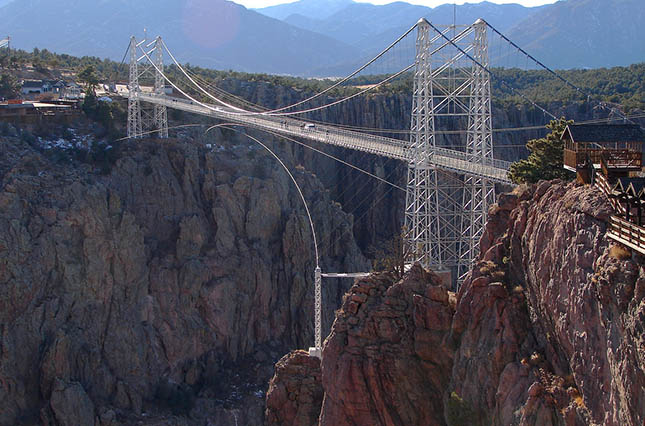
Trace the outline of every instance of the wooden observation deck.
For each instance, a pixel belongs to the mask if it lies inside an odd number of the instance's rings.
[[[645,132],[637,125],[568,125],[562,137],[565,142],[564,159],[564,167],[577,173],[578,182],[593,184],[606,194],[615,212],[608,222],[607,237],[633,249],[645,256],[645,227],[643,226],[645,205],[645,178],[642,172],[642,147],[645,140]]]
[[[627,177],[633,172],[638,172],[642,171],[643,144],[645,140],[645,134],[639,125],[627,124],[570,124],[565,130],[562,137],[565,143],[564,152],[564,168],[576,172],[578,180],[582,183],[591,183],[591,169],[599,169],[604,166],[605,175],[609,181],[619,177]]]

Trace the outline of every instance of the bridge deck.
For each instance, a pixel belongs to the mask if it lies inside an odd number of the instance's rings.
[[[289,136],[302,138],[397,159],[409,162],[408,142],[401,140],[341,129],[329,125],[309,124],[305,121],[279,116],[242,114],[212,105],[205,106],[186,100],[178,98],[139,93],[138,100],[215,118]],[[505,161],[493,159],[485,159],[483,163],[473,162],[465,152],[444,148],[436,147],[430,161],[430,165],[441,169],[475,177],[483,178],[500,183],[510,184],[507,174],[510,163]]]

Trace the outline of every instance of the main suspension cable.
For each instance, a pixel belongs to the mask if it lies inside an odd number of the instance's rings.
[[[592,101],[592,97],[590,93],[572,83],[568,80],[547,66],[527,52],[503,34],[488,22],[483,20],[486,25],[508,43],[514,47],[520,52],[526,56],[526,57],[561,81],[586,97],[588,101]],[[634,124],[636,124],[618,109],[612,107],[608,107],[613,111],[617,113],[621,118]],[[608,105],[602,101],[596,101],[603,108],[607,109]]]
[[[450,39],[444,35],[440,30],[431,23],[427,22],[430,27],[444,38],[464,55],[470,59],[476,65],[493,77],[497,78],[500,82],[508,87],[512,92],[517,94],[535,107],[551,117],[555,120],[557,120],[557,117],[530,99],[520,92],[516,91],[512,86],[507,83],[471,55]]]

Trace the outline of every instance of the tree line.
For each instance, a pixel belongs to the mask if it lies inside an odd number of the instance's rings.
[[[626,113],[634,109],[645,109],[645,85],[642,80],[645,75],[645,62],[624,67],[603,68],[586,70],[580,69],[557,71],[560,75],[591,96],[592,100],[620,104]],[[494,68],[492,73],[499,78],[493,78],[491,82],[494,101],[501,103],[526,103],[518,94],[523,94],[539,104],[554,102],[565,103],[588,100],[585,94],[577,91],[545,70],[522,70],[518,68]],[[52,69],[64,70],[77,73],[89,66],[93,66],[100,81],[128,81],[128,64],[92,56],[77,57],[65,54],[57,54],[44,49],[35,48],[31,51],[3,49],[0,53],[0,72],[5,75],[26,65],[44,73]],[[184,69],[216,85],[223,80],[240,80],[292,88],[307,93],[317,93],[336,83],[337,79],[320,79],[273,75],[261,73],[245,73],[232,70],[216,70],[185,64]],[[328,95],[333,96],[343,96],[354,93],[358,90],[355,86],[364,86],[377,83],[388,77],[387,73],[378,75],[362,75],[349,80]],[[389,83],[375,90],[379,93],[409,93],[413,83],[413,73],[409,72],[400,76]],[[183,78],[183,74],[174,66],[168,66],[166,72],[177,79]]]

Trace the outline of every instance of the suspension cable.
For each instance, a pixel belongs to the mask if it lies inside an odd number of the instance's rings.
[[[591,101],[592,97],[590,93],[575,85],[565,78],[547,66],[527,52],[507,37],[486,21],[483,20],[486,25],[503,39],[539,66],[567,85],[588,98],[587,100]],[[618,109],[610,107],[611,111],[615,111],[622,119],[631,122],[632,124],[636,124]],[[607,109],[608,105],[602,101],[596,101],[603,108]]]
[[[120,70],[122,66],[125,62],[125,60],[130,49],[130,43],[128,43],[128,45],[126,49],[123,57],[120,63],[117,67],[114,74],[115,78],[114,79],[114,83],[116,87],[116,82],[120,72]]]
[[[236,107],[232,107],[239,111],[245,112],[229,112],[230,114],[247,115],[266,115],[285,116],[302,114],[324,109],[341,103],[363,94],[379,87],[411,69],[416,65],[414,63],[404,69],[380,82],[354,94],[328,104],[321,106],[299,111],[285,112],[279,112],[284,110],[289,109],[322,95],[323,94],[336,87],[356,74],[380,57],[412,31],[419,24],[417,23],[398,39],[371,61],[360,69],[348,77],[324,90],[316,95],[288,106],[272,110],[261,112],[251,112]],[[192,78],[188,77],[199,89],[210,97],[225,105],[229,106],[207,92],[200,86],[196,84]],[[473,29],[468,27],[452,39],[458,41]],[[186,74],[181,66],[164,43],[166,49],[177,66]],[[442,37],[446,38],[442,31],[432,40],[436,40]],[[436,49],[433,53],[439,51],[450,43],[444,43],[444,44]],[[447,39],[451,42],[453,40]]]
[[[268,130],[260,130],[277,137],[285,139],[304,147],[327,157],[353,169],[358,171],[371,177],[381,182],[400,190],[405,192],[406,189],[387,180],[371,173],[361,168],[332,155],[297,140],[281,134]]]
[[[146,52],[142,49],[144,55],[148,61],[160,75],[178,91],[187,98],[199,105],[209,110],[216,112],[222,112],[222,110],[202,102],[189,95],[168,78],[166,74],[154,63]],[[234,114],[233,112],[229,114]]]
[[[267,113],[269,112],[261,113],[264,114],[274,116],[286,116],[303,114],[320,110],[339,104],[364,94],[387,83],[405,73],[416,66],[413,63],[402,70],[392,75],[379,83],[364,89],[354,94],[328,104],[299,111],[289,112]]]
[[[185,76],[203,93],[215,101],[225,106],[234,110],[244,112],[248,112],[245,110],[237,107],[233,105],[227,103],[214,96],[200,86],[193,78],[189,76],[183,68],[178,62],[168,48],[162,38],[162,45],[170,56],[174,63]]]
[[[459,46],[450,39],[445,36],[441,31],[430,22],[426,22],[434,31],[438,33],[457,49],[464,55],[470,59],[475,64],[486,72],[493,77],[497,78],[500,82],[508,87],[512,92],[517,94],[524,99],[543,112],[551,117],[555,120],[557,120],[557,117],[542,107],[520,92],[517,91],[511,86],[482,64],[471,55],[465,51]]]
[[[377,84],[371,86],[356,93],[322,106],[312,108],[305,110],[290,112],[276,112],[282,111],[303,103],[303,100],[290,106],[269,111],[257,112],[248,111],[226,103],[215,97],[206,91],[189,76],[166,47],[166,51],[170,54],[175,64],[197,88],[211,98],[221,104],[234,109],[239,112],[233,112],[227,111],[227,113],[235,115],[262,115],[285,116],[302,114],[327,108],[341,103],[361,95],[369,91],[379,87],[398,77],[413,68],[414,64],[410,65],[397,73],[390,76]],[[168,81],[183,94],[193,100],[195,99],[190,97],[183,91],[174,84],[164,75],[164,78]],[[149,56],[144,52],[145,57],[149,60]],[[329,88],[318,94],[326,92]],[[205,104],[200,103],[200,105],[205,106]]]
[[[218,87],[214,82],[210,81],[203,77],[198,73],[187,69],[184,70],[191,75],[195,80],[200,81],[203,86],[219,94],[224,97],[228,97],[235,101],[239,102],[240,105],[246,105],[248,108],[255,109],[259,112],[263,111],[267,111],[269,108],[254,103],[243,98]]]
[[[197,127],[205,127],[205,124],[182,124],[184,125],[180,125],[169,127],[168,126],[168,130],[172,130],[180,128]],[[143,132],[141,133],[142,137],[144,135],[148,135],[161,132],[163,130],[161,129],[155,129],[149,131]],[[131,137],[126,136],[114,140],[114,142],[123,141],[123,140],[132,139]]]
[[[153,66],[160,74],[167,81],[184,96],[194,102],[208,109],[217,112],[222,111],[209,105],[201,102],[189,95],[169,79],[151,60],[148,55],[144,51],[144,55]],[[554,119],[558,119],[554,115],[545,110],[534,102],[523,95],[521,95],[524,99],[537,108]],[[467,53],[462,50],[459,46],[456,46],[460,51],[493,76],[497,77],[489,70]],[[517,130],[523,129],[521,126],[520,128],[494,129],[494,131]],[[526,129],[533,129],[537,128],[541,129],[541,126],[527,126]],[[449,38],[448,43],[455,45]],[[589,120],[587,123],[593,122],[593,120]],[[514,90],[510,85],[509,89]],[[635,119],[640,116],[634,116]],[[393,76],[389,77],[393,79]],[[604,121],[603,119],[598,121]],[[398,132],[404,132],[403,130]],[[429,25],[433,25],[429,23]]]
[[[313,238],[315,252],[316,268],[319,268],[319,256],[318,247],[314,225],[309,208],[300,187],[292,174],[288,168],[280,158],[269,148],[263,143],[256,138],[243,132],[230,126],[239,126],[235,123],[223,123],[221,124],[215,125],[208,128],[205,133],[214,128],[222,128],[231,130],[243,134],[260,145],[272,155],[281,165],[287,173],[295,185],[297,190],[304,205],[309,221]]]
[[[415,29],[417,24],[415,24],[394,42],[370,61],[340,81],[318,93],[310,97],[291,105],[283,107],[273,110],[260,113],[256,112],[249,112],[226,103],[215,97],[206,91],[200,86],[188,75],[162,40],[162,44],[175,64],[194,85],[208,96],[220,103],[230,108],[246,113],[250,115],[255,114],[263,114],[274,113],[286,110],[310,101],[319,97],[332,90],[350,79],[377,60],[386,53],[413,30]]]
[[[392,75],[378,83],[370,86],[354,94],[328,104],[304,110],[291,112],[287,112],[273,113],[273,111],[268,111],[263,114],[275,116],[282,116],[295,115],[312,112],[336,105],[375,89],[405,73],[415,67],[415,62],[402,70]],[[454,39],[446,39],[450,40],[434,50],[431,55],[442,49],[450,43],[453,43],[460,40],[469,33],[472,29],[469,27],[460,32]],[[440,32],[439,36],[436,36],[434,40],[438,39],[440,36],[446,38],[444,34]]]

